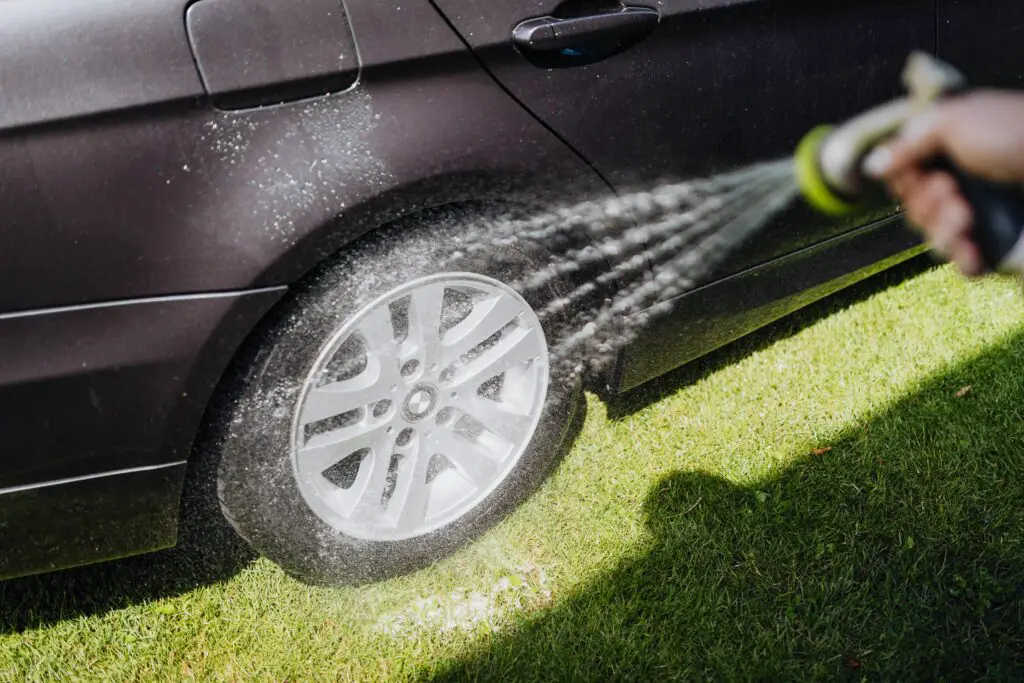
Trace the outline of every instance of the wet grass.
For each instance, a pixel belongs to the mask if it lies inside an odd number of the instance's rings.
[[[661,400],[632,396],[607,419],[605,406],[594,400],[577,446],[542,491],[482,541],[435,567],[385,584],[337,590],[310,588],[294,582],[268,563],[238,555],[230,569],[181,556],[144,558],[0,584],[0,679],[424,679],[816,679],[882,680],[1012,678],[1024,675],[1024,297],[1017,282],[967,283],[939,268],[871,297],[820,319],[798,317],[775,330],[773,344],[762,339],[735,345],[688,385],[652,387]]]

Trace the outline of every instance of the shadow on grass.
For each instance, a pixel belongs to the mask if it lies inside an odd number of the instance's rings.
[[[648,382],[624,394],[605,398],[609,419],[621,419],[663,399],[717,371],[794,334],[839,311],[850,307],[873,295],[938,266],[930,254],[924,253],[811,304],[785,317],[662,376]]]
[[[1020,679],[1024,670],[1024,335],[1019,336],[925,383],[916,392],[860,424],[852,426],[821,455],[802,453],[779,475],[742,485],[697,472],[678,472],[654,486],[645,505],[651,543],[599,579],[570,594],[556,596],[555,606],[491,640],[482,651],[432,672],[437,679],[524,680],[803,679],[876,680]],[[974,386],[968,395],[956,396],[964,385]]]
[[[226,522],[220,512],[215,489],[216,464],[209,453],[204,450],[199,452],[186,477],[179,544],[172,549],[125,559],[51,573],[0,582],[0,634],[22,631],[77,617],[100,613],[186,592],[197,587],[227,580],[251,562],[256,556]]]

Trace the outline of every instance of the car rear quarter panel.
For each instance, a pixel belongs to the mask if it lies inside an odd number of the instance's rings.
[[[8,222],[0,258],[0,312],[127,298],[288,284],[300,277],[327,254],[382,223],[425,207],[465,199],[505,199],[519,191],[535,198],[540,188],[569,197],[580,188],[602,187],[589,168],[506,95],[481,68],[428,3],[349,1],[349,14],[363,63],[358,85],[345,92],[309,100],[242,111],[221,111],[187,96],[153,108],[110,111],[90,117],[0,131],[0,210]],[[50,35],[42,15],[22,28],[40,41],[23,46],[28,53],[48,54],[39,46]]]
[[[0,119],[0,212],[6,221],[0,243],[0,422],[5,434],[0,469],[0,545],[19,549],[18,560],[0,564],[0,576],[57,568],[172,544],[180,473],[210,395],[235,350],[286,287],[361,234],[425,208],[461,201],[539,201],[587,196],[607,189],[591,169],[500,89],[427,2],[350,0],[347,4],[362,63],[358,84],[342,93],[244,111],[222,111],[195,95],[194,71],[178,86],[151,63],[137,69],[130,50],[84,46],[84,61],[52,59],[50,42],[77,17],[91,41],[146,40],[147,32],[131,33],[132,26],[155,30],[159,47],[173,35],[187,52],[183,0],[146,0],[127,13],[128,24],[92,19],[89,8],[131,5],[131,1],[91,0],[79,3],[38,2],[39,11],[19,14],[18,63],[40,64],[51,87],[95,77],[96,63],[112,71],[102,92],[37,104],[31,79],[3,71],[3,95],[22,102],[22,115]],[[22,0],[0,3],[0,25],[24,7]],[[72,510],[52,528],[45,521],[64,508]]]

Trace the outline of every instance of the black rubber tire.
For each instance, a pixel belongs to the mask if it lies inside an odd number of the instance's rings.
[[[371,300],[411,279],[439,272],[439,264],[455,250],[460,222],[447,215],[435,216],[428,225],[399,225],[337,256],[289,294],[266,331],[256,336],[241,361],[242,370],[222,419],[218,494],[225,516],[245,540],[292,575],[308,583],[338,585],[372,581],[412,571],[444,557],[499,522],[540,485],[571,444],[585,405],[580,379],[569,374],[565,363],[552,363],[548,394],[536,433],[515,468],[490,496],[455,522],[423,536],[394,542],[368,541],[346,536],[328,526],[308,508],[299,490],[291,465],[291,422],[303,382],[325,344],[350,315]],[[459,263],[456,270],[476,272],[507,282],[538,267],[544,257],[519,250],[484,264]],[[566,291],[556,283],[550,290],[525,297],[534,308]]]

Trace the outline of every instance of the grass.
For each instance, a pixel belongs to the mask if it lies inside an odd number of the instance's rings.
[[[577,446],[541,492],[477,544],[421,573],[377,585],[335,590],[298,585],[264,560],[208,565],[170,553],[0,584],[0,679],[206,680],[515,679],[802,679],[883,680],[1010,678],[1024,676],[1024,301],[1019,283],[995,280],[967,284],[946,268],[935,269],[857,303],[832,300],[833,315],[803,314],[765,335],[732,347],[684,383],[678,378],[612,404],[610,411],[594,398]]]

